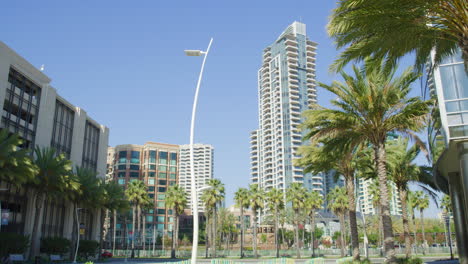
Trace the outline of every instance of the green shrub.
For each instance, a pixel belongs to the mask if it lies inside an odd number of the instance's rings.
[[[86,264],[95,264],[91,261],[87,261],[87,262],[84,263]]]
[[[29,243],[30,241],[29,236],[15,233],[2,232],[1,234],[0,232],[0,258],[2,258],[10,255],[11,254],[24,254],[28,247],[29,247]]]
[[[397,261],[395,261],[399,264],[422,264],[423,262],[421,258],[413,257],[409,258],[397,258]]]
[[[99,246],[99,242],[92,240],[80,240],[79,245],[78,253],[79,257],[86,259],[87,259],[90,257],[94,257],[97,253]]]
[[[65,238],[59,237],[51,237],[49,238],[45,238],[41,239],[41,246],[40,250],[42,253],[51,254],[64,254],[68,252],[69,252],[71,241]]]

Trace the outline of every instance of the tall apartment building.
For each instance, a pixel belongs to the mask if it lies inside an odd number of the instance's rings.
[[[302,139],[303,135],[299,129],[303,111],[309,109],[309,105],[316,102],[315,60],[317,43],[309,40],[306,34],[306,25],[299,22],[294,22],[269,46],[263,52],[263,62],[258,74],[259,128],[250,134],[251,150],[251,180],[265,190],[275,187],[284,191],[292,182],[302,182],[308,190],[316,190],[323,194],[323,176],[304,175],[302,168],[293,166],[293,160],[298,157],[297,150],[303,144]]]
[[[72,161],[73,166],[86,167],[95,170],[100,178],[105,178],[106,170],[106,158],[109,132],[108,128],[92,119],[83,109],[75,106],[58,94],[56,89],[51,86],[51,79],[2,42],[0,42],[0,111],[1,115],[0,129],[5,129],[20,136],[23,140],[23,148],[33,149],[37,146],[42,147],[52,147]],[[22,233],[31,235],[35,216],[35,208],[33,196],[22,188],[18,189],[6,183],[0,182],[0,187],[8,190],[0,192],[1,207],[3,215],[8,215],[8,223],[1,228],[1,232],[11,232]],[[56,236],[72,239],[74,212],[72,203],[62,200],[53,199],[46,202],[43,216],[39,221],[38,238]],[[85,228],[81,238],[99,240],[100,230],[99,225],[100,211],[79,210],[80,224]]]
[[[201,144],[194,144],[194,167],[196,182],[196,188],[197,190],[206,186],[208,181],[214,177],[213,171],[214,157],[214,149],[211,145]],[[187,198],[190,210],[192,209],[191,188],[191,181],[190,158],[190,145],[181,145],[180,148],[179,173],[179,185],[188,193]],[[204,205],[201,196],[202,192],[198,192],[198,207],[200,212],[204,212]]]
[[[370,185],[376,180],[372,179],[366,179],[358,178],[357,181],[357,187],[356,185],[357,193],[357,209],[362,213],[368,215],[373,215],[377,214],[376,209],[373,204],[373,197],[370,190]],[[401,201],[396,186],[393,182],[389,182],[389,191],[391,191],[389,196],[390,212],[391,215],[398,215],[398,216],[402,215],[402,210]]]
[[[165,234],[171,234],[173,229],[174,215],[171,208],[167,208],[165,201],[167,188],[177,183],[178,178],[179,146],[170,144],[148,142],[143,145],[118,145],[113,148],[109,148],[109,152],[114,152],[114,159],[109,159],[112,163],[108,166],[113,168],[113,178],[120,185],[126,188],[130,182],[137,180],[143,181],[148,187],[149,196],[154,202],[155,207],[144,213],[146,224],[147,240],[152,243],[153,232],[162,237]],[[124,241],[128,233],[131,229],[131,221],[127,221],[127,225],[125,225],[125,217],[118,217],[116,233],[118,238],[117,244],[123,245],[122,241]]]

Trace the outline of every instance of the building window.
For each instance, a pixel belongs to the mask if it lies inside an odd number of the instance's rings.
[[[34,148],[35,135],[37,124],[37,119],[41,92],[41,88],[23,75],[11,67],[9,71],[8,81],[3,108],[4,112],[1,119],[0,127],[8,129],[9,131],[17,134],[22,138],[23,142],[21,147],[26,148]]]
[[[147,215],[146,217],[146,221],[149,222],[153,222],[153,216],[151,215]]]
[[[167,164],[168,158],[168,152],[159,152],[159,164]]]
[[[166,187],[158,187],[158,192],[166,192]]]
[[[159,172],[158,174],[158,178],[162,179],[166,179],[167,177],[167,173],[163,172]]]
[[[165,202],[163,201],[158,201],[157,203],[157,207],[161,207],[164,208],[165,206]]]
[[[161,214],[164,215],[166,213],[165,209],[157,209],[157,214]]]
[[[148,189],[149,192],[154,192],[155,191],[155,187],[153,186],[149,186]]]
[[[149,169],[152,170],[156,170],[156,165],[149,165]]]
[[[164,230],[164,224],[157,224],[157,230],[162,230],[160,231]]]
[[[165,194],[158,194],[157,197],[158,200],[165,200],[166,196],[165,198]],[[157,214],[164,214],[164,212],[162,213],[157,212],[159,213]]]
[[[118,184],[123,185],[127,182],[126,181],[125,179],[118,179]]]
[[[118,170],[126,170],[126,165],[118,165]]]
[[[176,179],[176,174],[175,173],[171,173],[170,175],[170,179]]]
[[[158,169],[160,171],[167,171],[167,166],[161,165],[160,165]]]
[[[170,180],[169,185],[172,186],[176,185],[176,181],[171,181]]]
[[[157,222],[163,222],[164,224],[165,220],[165,216],[157,216]]]
[[[149,151],[149,163],[156,163],[156,151]]]
[[[153,178],[155,177],[155,172],[149,172],[148,175],[148,177]]]
[[[154,185],[155,183],[155,179],[148,179],[148,184],[150,185]]]
[[[138,165],[130,165],[130,170],[139,170],[140,168],[140,166]]]
[[[126,172],[118,172],[118,177],[121,178],[126,177]]]
[[[176,172],[177,170],[177,168],[175,167],[170,167],[170,172]]]
[[[170,161],[170,165],[176,165],[177,163],[177,153],[170,153],[170,159],[171,157]]]
[[[135,178],[139,178],[139,172],[130,172],[130,177]]]
[[[127,161],[127,151],[119,151],[119,163],[126,163]]]
[[[135,164],[139,164],[140,162],[140,152],[138,151],[131,151],[131,163]]]
[[[57,100],[55,105],[54,122],[52,134],[51,146],[56,149],[60,153],[64,153],[68,160],[70,158],[72,144],[72,140],[74,120],[74,111],[66,106],[64,104]]]
[[[97,169],[98,152],[99,144],[99,136],[100,132],[99,128],[95,126],[88,121],[86,121],[85,127],[84,144],[83,148],[82,167],[93,169],[95,172]]]
[[[166,185],[167,183],[167,181],[165,180],[159,180],[158,183],[160,185]]]

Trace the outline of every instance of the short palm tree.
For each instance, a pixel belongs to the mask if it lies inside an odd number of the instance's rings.
[[[345,215],[348,209],[348,204],[349,204],[347,192],[346,188],[337,186],[330,191],[327,197],[328,201],[328,206],[331,211],[338,216],[340,220],[341,246],[341,256],[344,257],[345,253],[345,235],[344,237],[345,231]]]
[[[316,211],[321,209],[323,205],[323,199],[322,195],[318,192],[317,191],[313,191],[309,193],[307,193],[305,203],[305,208],[307,212],[309,218],[309,222],[311,229],[311,238],[310,240],[312,244],[312,249],[314,249],[315,221],[315,215]],[[315,255],[311,256],[315,258]]]
[[[37,147],[34,152],[35,156],[34,163],[38,170],[37,176],[36,176],[31,184],[34,190],[35,204],[36,209],[30,250],[30,257],[35,256],[38,252],[39,237],[38,236],[39,221],[43,216],[44,206],[46,201],[52,198],[60,198],[66,194],[72,189],[77,188],[77,185],[72,181],[71,172],[72,165],[70,161],[66,159],[64,155],[58,153],[52,148],[41,148]]]
[[[372,198],[372,203],[375,213],[378,217],[378,228],[379,242],[381,247],[383,247],[383,230],[381,214],[380,205],[380,189],[379,184],[377,180],[373,179],[370,184],[369,187],[369,194]],[[391,194],[391,193],[392,192],[388,193]]]
[[[184,211],[187,206],[187,198],[186,200],[187,195],[185,191],[181,187],[177,185],[173,185],[168,188],[166,195],[166,203],[168,207],[173,209],[175,217],[174,225],[175,227],[172,234],[172,243],[171,258],[176,258],[176,253],[175,251],[177,247],[178,235],[178,225],[179,217]]]
[[[135,241],[138,237],[135,232],[135,220],[137,220],[138,232],[139,234],[140,230],[140,206],[144,203],[146,195],[148,196],[147,192],[147,188],[143,181],[137,180],[130,182],[127,187],[125,193],[129,202],[131,203],[132,207],[132,232],[133,236],[132,243],[132,251],[134,253],[135,245]]]
[[[441,207],[443,211],[444,214],[449,215],[452,211],[452,205],[450,196],[446,194],[444,194],[441,200]]]
[[[360,260],[359,245],[359,239],[356,213],[355,188],[355,171],[358,166],[360,148],[352,145],[348,148],[343,148],[342,151],[338,151],[332,140],[325,139],[321,140],[319,145],[310,145],[301,147],[299,152],[302,157],[296,160],[296,165],[304,168],[304,172],[316,174],[323,172],[335,172],[335,177],[344,176],[346,184],[349,204],[348,208],[353,254],[353,260]],[[306,135],[303,139],[310,140],[310,135]],[[307,125],[303,127],[307,130]],[[330,149],[334,149],[334,151],[330,151]]]
[[[234,198],[235,201],[238,208],[239,206],[240,210],[240,221],[241,229],[240,250],[240,257],[243,258],[244,256],[243,250],[244,248],[244,238],[245,224],[244,213],[244,209],[248,208],[250,203],[248,190],[244,188],[239,188],[237,192],[235,193]]]
[[[223,183],[218,179],[210,179],[207,184],[210,188],[204,191],[204,195],[205,199],[204,200],[208,207],[212,209],[212,214],[213,218],[212,225],[213,229],[212,234],[212,238],[211,240],[213,244],[213,256],[216,257],[217,253],[216,241],[217,239],[217,212],[219,208],[219,204],[224,200],[225,196],[225,188]]]
[[[422,238],[423,254],[425,254],[425,248],[427,244],[427,242],[425,238],[424,219],[424,215],[423,214],[424,210],[428,208],[429,206],[429,196],[422,191],[415,191],[414,202],[416,206],[417,210],[418,208],[420,212],[421,230],[422,234]]]
[[[0,129],[0,181],[12,184],[18,187],[30,182],[33,181],[37,173],[37,168],[31,160],[29,150],[25,149],[18,149],[22,142],[18,135],[9,133],[6,129]]]
[[[375,153],[375,162],[377,178],[381,189],[381,196],[380,203],[384,233],[384,245],[387,261],[395,262],[395,255],[392,223],[390,212],[387,183],[386,153],[385,144],[389,132],[398,132],[403,136],[410,136],[423,145],[422,141],[415,135],[413,131],[419,131],[424,128],[430,102],[423,101],[415,97],[409,99],[410,86],[419,76],[409,68],[398,77],[394,76],[396,69],[389,67],[384,63],[380,64],[369,61],[360,69],[353,65],[354,77],[345,73],[341,72],[344,83],[336,81],[329,85],[319,84],[339,98],[332,100],[333,109],[324,108],[316,105],[312,109],[305,112],[306,119],[303,125],[310,130],[307,136],[315,143],[319,143],[324,137],[333,142],[329,148],[325,145],[325,150],[332,151],[342,151],[347,148],[368,142],[372,145]]]
[[[387,146],[389,153],[387,162],[392,180],[395,184],[400,197],[402,212],[402,217],[404,233],[406,253],[407,259],[411,254],[411,247],[410,234],[407,204],[409,185],[410,182],[417,182],[430,186],[434,186],[431,175],[425,173],[424,168],[417,165],[415,161],[420,152],[420,149],[418,145],[414,145],[410,148],[408,148],[408,139],[399,139],[390,143]]]
[[[455,50],[461,49],[466,69],[468,72],[468,4],[466,0],[426,0],[422,1],[390,0],[376,2],[371,0],[351,0],[347,1],[340,1],[337,8],[333,10],[328,26],[328,33],[335,41],[338,48],[346,47],[333,66],[334,69],[341,69],[344,65],[352,60],[361,60],[367,56],[373,55],[381,59],[385,58],[393,62],[407,54],[412,53],[416,54],[416,64],[421,70],[433,49],[435,53],[435,63],[439,63],[447,56],[453,54]]]
[[[275,188],[271,188],[266,194],[266,200],[269,207],[270,211],[274,216],[274,228],[276,253],[276,257],[278,258],[280,257],[279,250],[280,249],[279,244],[278,230],[279,224],[279,216],[280,212],[284,207],[284,195],[283,191],[280,190]]]
[[[251,184],[248,191],[249,193],[250,207],[252,210],[254,219],[253,224],[253,240],[252,238],[253,243],[254,257],[258,259],[257,246],[257,231],[258,215],[260,212],[264,207],[266,195],[263,189],[259,188],[258,184]]]
[[[294,213],[295,223],[295,247],[296,245],[297,258],[301,257],[300,253],[299,236],[300,210],[305,207],[305,201],[307,192],[302,183],[298,182],[294,182],[287,188],[286,193],[286,198],[288,202],[291,202]]]

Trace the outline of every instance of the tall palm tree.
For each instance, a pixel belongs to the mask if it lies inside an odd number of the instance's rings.
[[[341,245],[341,256],[344,257],[345,253],[345,235],[344,237],[345,231],[345,215],[348,208],[349,203],[346,188],[337,186],[330,191],[327,197],[328,201],[328,206],[331,211],[338,216],[340,221]]]
[[[31,184],[34,190],[35,204],[36,210],[34,214],[35,215],[30,251],[30,256],[31,258],[38,253],[38,246],[39,242],[38,231],[40,220],[43,216],[43,213],[46,200],[53,198],[59,198],[71,189],[77,188],[77,186],[70,175],[72,164],[71,166],[71,161],[67,160],[63,154],[59,154],[52,148],[41,148],[37,147],[34,152],[35,154],[35,158],[34,163],[38,170],[37,176],[36,176]]]
[[[204,191],[205,203],[210,208],[212,208],[212,214],[213,218],[212,225],[213,230],[212,231],[212,238],[211,240],[213,244],[213,255],[216,259],[217,251],[216,245],[217,235],[217,212],[220,203],[224,200],[225,194],[225,188],[223,183],[218,179],[210,179],[207,184],[210,188]]]
[[[142,233],[143,251],[147,250],[146,249],[146,215],[149,211],[150,210],[155,208],[154,201],[153,199],[148,196],[146,196],[141,206],[142,210]]]
[[[280,257],[279,250],[280,249],[279,244],[278,230],[279,224],[279,216],[280,212],[284,207],[284,195],[283,191],[280,190],[275,188],[271,188],[266,194],[266,200],[270,210],[274,216],[274,228],[276,253],[276,257],[278,258]]]
[[[415,203],[420,212],[420,217],[422,234],[422,238],[423,254],[425,254],[425,249],[427,245],[427,242],[425,238],[424,222],[424,218],[423,211],[429,207],[429,196],[421,191],[416,191],[415,194]]]
[[[422,141],[415,135],[414,131],[419,131],[424,128],[430,102],[422,101],[418,98],[409,98],[410,86],[419,76],[408,67],[399,77],[395,77],[396,68],[391,68],[384,63],[380,64],[373,62],[367,61],[361,70],[353,65],[354,77],[345,73],[341,72],[344,83],[336,81],[330,85],[320,84],[324,88],[339,97],[331,101],[334,109],[325,108],[315,105],[312,110],[305,111],[306,120],[303,125],[310,130],[307,136],[316,144],[326,137],[334,144],[324,145],[324,149],[328,151],[341,150],[367,142],[371,143],[375,153],[375,163],[377,175],[381,190],[380,205],[384,230],[384,245],[387,262],[395,262],[395,255],[392,223],[390,212],[387,183],[386,153],[385,144],[389,132],[398,132],[403,136],[409,136],[415,139],[417,143],[423,145]]]
[[[378,217],[378,228],[379,242],[381,247],[383,247],[383,230],[381,214],[380,205],[380,189],[378,181],[374,179],[375,180],[372,180],[368,188],[369,192],[369,194],[372,198],[372,203],[375,213]]]
[[[353,259],[358,261],[360,257],[359,248],[359,239],[356,212],[355,189],[355,171],[357,167],[361,167],[357,163],[364,163],[359,161],[360,151],[360,147],[352,145],[338,152],[335,147],[333,147],[334,141],[326,139],[320,140],[320,145],[311,145],[301,147],[299,153],[303,156],[295,161],[297,166],[304,167],[304,172],[311,172],[315,174],[323,172],[334,172],[336,179],[340,175],[344,176],[346,184],[349,204],[348,208],[353,254]],[[304,139],[309,140],[311,135],[306,135]],[[335,151],[329,151],[332,147]],[[307,129],[306,125],[304,128]]]
[[[307,211],[309,219],[309,223],[311,228],[311,238],[310,240],[312,244],[312,249],[314,250],[315,220],[315,215],[316,211],[321,209],[323,205],[323,199],[322,195],[318,192],[317,191],[313,191],[309,193],[307,193],[305,203],[305,208]],[[314,255],[311,257],[315,257],[315,253]]]
[[[175,217],[174,223],[175,227],[172,234],[172,241],[171,258],[176,258],[176,253],[175,251],[177,247],[179,222],[179,217],[184,211],[187,206],[187,198],[186,200],[187,195],[185,191],[178,185],[173,185],[168,188],[166,195],[166,202],[167,206],[173,209]]]
[[[113,223],[112,248],[114,254],[115,248],[116,230],[117,212],[122,212],[128,210],[130,206],[128,200],[126,199],[125,192],[121,186],[115,181],[111,181],[104,184],[105,198],[104,207],[108,210],[113,213]]]
[[[138,230],[137,230],[139,234],[140,230],[140,223],[139,225],[140,219],[140,206],[144,203],[146,195],[148,197],[147,191],[147,187],[144,182],[139,180],[135,180],[130,182],[127,187],[125,193],[129,202],[131,203],[132,207],[132,232],[133,236],[132,243],[132,256],[134,256],[135,242],[137,236],[135,232],[135,220],[137,220]]]
[[[389,0],[376,2],[371,0],[350,0],[348,1],[340,1],[337,8],[333,10],[328,26],[328,33],[335,41],[337,48],[345,47],[345,49],[334,64],[333,69],[340,69],[351,60],[361,60],[367,56],[374,55],[380,59],[384,58],[392,62],[396,62],[400,58],[409,53],[414,53],[416,57],[416,64],[420,70],[426,62],[432,50],[436,50],[435,61],[438,65],[446,57],[454,53],[456,49],[461,49],[466,69],[468,72],[468,4],[466,0],[429,0],[421,1]]]
[[[297,255],[297,258],[300,258],[299,233],[299,225],[300,221],[299,218],[300,210],[304,208],[305,203],[306,193],[307,192],[302,183],[294,182],[287,188],[286,193],[286,198],[288,202],[291,202],[294,211],[295,225],[295,243]]]
[[[443,211],[443,213],[448,215],[449,214],[452,212],[452,205],[450,196],[446,194],[444,194],[441,200],[441,207]]]
[[[257,246],[257,231],[258,215],[260,212],[264,207],[266,195],[263,189],[259,188],[258,184],[250,184],[248,192],[249,190],[250,207],[252,210],[254,219],[253,224],[253,240],[252,238],[253,243],[254,257],[258,259]]]
[[[22,142],[18,135],[9,133],[6,129],[0,129],[0,181],[9,183],[19,187],[34,180],[35,177],[38,172],[36,167],[31,160],[29,150],[25,149],[18,149]]]
[[[248,208],[249,206],[249,194],[247,189],[243,188],[239,188],[237,192],[235,193],[234,198],[235,201],[238,208],[239,206],[240,210],[240,215],[241,231],[240,252],[240,257],[243,258],[244,256],[243,250],[244,248],[244,236],[245,226],[244,213],[244,209]]]
[[[211,224],[212,220],[211,218],[213,214],[214,208],[215,203],[212,201],[212,197],[206,190],[201,194],[201,199],[203,202],[205,209],[206,222],[205,225],[205,257],[208,258],[208,256],[211,240],[210,236],[212,232]]]
[[[414,145],[410,148],[408,148],[408,139],[399,139],[388,144],[389,155],[387,160],[387,164],[389,168],[391,179],[395,184],[400,197],[402,212],[402,217],[404,233],[406,253],[407,259],[411,254],[411,246],[408,213],[408,207],[407,203],[409,186],[409,182],[419,182],[420,184],[424,184],[428,186],[434,186],[431,175],[426,174],[424,168],[417,165],[415,161],[420,152],[420,149],[418,145]]]

